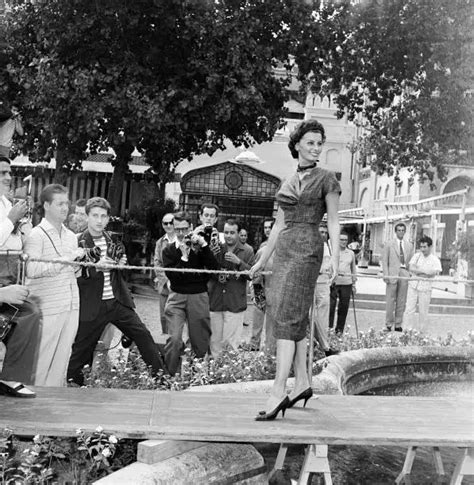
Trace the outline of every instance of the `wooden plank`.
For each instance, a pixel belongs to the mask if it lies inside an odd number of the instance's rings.
[[[266,396],[240,393],[225,394],[194,392],[177,392],[99,389],[55,388],[37,388],[37,398],[29,400],[0,396],[0,428],[8,427],[18,434],[74,435],[76,428],[92,430],[99,426],[122,437],[145,438],[162,440],[296,443],[311,444],[358,444],[414,446],[449,446],[472,447],[474,442],[473,400],[456,398],[361,396],[323,396],[310,400],[306,408],[296,407],[288,410],[284,419],[267,422],[254,422],[257,412],[264,407]]]
[[[153,464],[177,456],[186,452],[206,445],[204,442],[188,441],[153,440],[147,440],[142,442],[138,443],[137,457],[137,461],[146,464]]]

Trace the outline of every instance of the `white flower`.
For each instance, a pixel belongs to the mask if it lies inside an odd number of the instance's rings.
[[[111,456],[112,453],[111,452],[109,448],[104,448],[101,453],[103,456],[107,458]]]
[[[109,438],[109,442],[113,444],[119,443],[118,442],[118,441],[115,435],[110,435]]]
[[[99,433],[102,433],[103,432],[103,428],[100,426],[98,426],[95,431]]]

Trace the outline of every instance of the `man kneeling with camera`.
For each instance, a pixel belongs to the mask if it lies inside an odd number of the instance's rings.
[[[174,375],[178,369],[183,345],[182,340],[183,329],[186,322],[188,323],[189,335],[192,348],[197,357],[202,358],[209,351],[209,347],[211,334],[209,300],[207,286],[209,279],[209,273],[172,272],[168,271],[166,275],[170,282],[170,292],[165,309],[168,332],[170,336],[165,347],[165,361],[170,374]],[[174,215],[174,226],[176,237],[176,242],[165,247],[163,251],[163,264],[165,268],[202,269],[218,269],[218,264],[209,246],[212,231],[204,232],[200,230],[192,231],[191,216],[185,212],[179,212]]]
[[[163,367],[163,361],[152,336],[135,311],[135,306],[132,297],[120,271],[116,269],[101,269],[93,267],[82,267],[82,275],[78,279],[80,303],[79,327],[73,346],[67,374],[68,381],[72,381],[79,385],[85,384],[82,369],[85,364],[92,364],[94,350],[103,331],[108,323],[115,325],[127,337],[135,342],[145,363],[151,368],[152,374],[157,374]],[[110,218],[111,207],[107,200],[96,196],[88,200],[86,206],[88,229],[78,236],[79,247],[83,247],[89,259],[100,263],[109,266],[127,263],[123,245],[115,236],[105,230]]]

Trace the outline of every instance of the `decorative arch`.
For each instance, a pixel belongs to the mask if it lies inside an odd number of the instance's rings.
[[[464,189],[467,186],[471,187],[471,189],[467,196],[467,202],[474,205],[474,179],[473,179],[467,175],[458,175],[453,178],[446,183],[443,189],[443,194],[447,194],[453,192]]]
[[[361,193],[359,201],[359,207],[368,207],[368,188],[364,188]]]

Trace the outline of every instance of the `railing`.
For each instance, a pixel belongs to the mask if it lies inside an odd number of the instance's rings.
[[[398,195],[394,197],[394,202],[412,202],[412,194],[408,194],[404,195]]]

